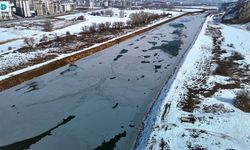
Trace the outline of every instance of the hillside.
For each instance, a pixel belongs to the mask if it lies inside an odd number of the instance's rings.
[[[225,23],[240,24],[238,23],[246,23],[250,21],[250,0],[240,0],[236,3],[232,3],[226,6],[228,7],[224,8],[226,9],[226,12],[221,20]]]

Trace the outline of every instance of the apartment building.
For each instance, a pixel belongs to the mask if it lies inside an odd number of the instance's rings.
[[[31,17],[30,4],[29,0],[14,0],[13,3],[14,1],[15,10],[16,14],[23,17]]]

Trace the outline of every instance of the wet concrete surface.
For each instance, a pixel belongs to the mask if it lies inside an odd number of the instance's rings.
[[[142,125],[143,118],[161,89],[174,70],[184,53],[192,43],[204,20],[204,14],[190,16],[185,16],[174,21],[163,25],[153,30],[121,43],[105,50],[66,66],[0,93],[0,116],[1,120],[0,131],[0,150],[5,149],[23,150],[28,148],[34,150],[69,150],[115,149],[124,150],[131,149]]]

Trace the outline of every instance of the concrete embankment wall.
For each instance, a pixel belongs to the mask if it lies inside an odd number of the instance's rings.
[[[171,21],[181,17],[185,15],[192,14],[190,11],[179,16],[170,19],[165,21],[160,22],[151,26],[137,30],[136,31],[126,35],[102,43],[96,46],[89,48],[88,48],[84,51],[79,51],[79,52],[61,59],[53,61],[49,63],[34,69],[18,74],[2,80],[0,82],[0,92],[4,90],[8,89],[21,83],[32,79],[36,77],[40,76],[57,69],[59,68],[75,61],[83,58],[105,49],[126,40],[136,36],[142,33],[146,32]]]

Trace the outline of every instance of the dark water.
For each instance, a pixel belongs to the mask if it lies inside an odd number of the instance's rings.
[[[0,116],[1,120],[0,129],[0,149],[22,150],[27,148],[35,150],[69,150],[116,149],[127,150],[132,147],[140,129],[142,124],[143,118],[153,102],[161,88],[169,77],[173,72],[183,54],[193,41],[204,19],[204,15],[196,15],[194,16],[186,16],[141,35],[121,43],[91,56],[78,61],[71,65],[66,66],[0,93]]]

